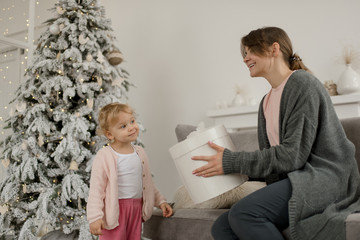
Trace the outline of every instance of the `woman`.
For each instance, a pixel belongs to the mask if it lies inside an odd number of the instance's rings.
[[[347,215],[360,209],[360,179],[356,163],[354,146],[347,138],[327,92],[319,80],[309,72],[298,55],[293,53],[291,42],[288,36],[282,29],[275,27],[266,27],[252,31],[242,38],[241,47],[244,63],[248,66],[251,77],[264,77],[270,84],[272,88],[260,103],[258,119],[258,137],[260,150],[253,152],[233,152],[211,143],[208,144],[218,152],[213,156],[194,156],[193,160],[207,160],[208,164],[193,171],[196,176],[209,177],[222,174],[237,173],[245,174],[254,179],[265,179],[268,185],[236,203],[230,210],[219,217],[213,225],[212,232],[215,239],[257,239],[284,239],[280,231],[289,227],[291,239],[314,239],[318,240],[345,239],[345,220]]]

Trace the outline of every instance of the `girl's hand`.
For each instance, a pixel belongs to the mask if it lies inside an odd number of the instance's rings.
[[[102,231],[100,230],[104,228],[104,223],[102,219],[100,219],[90,224],[90,230],[91,234],[96,235],[102,235]]]
[[[165,202],[163,203],[158,207],[162,210],[163,214],[163,217],[170,217],[173,213],[173,211],[171,207],[168,203]]]
[[[223,168],[222,165],[222,161],[223,153],[225,148],[224,148],[209,141],[207,144],[217,152],[215,155],[211,156],[194,156],[193,155],[192,160],[200,160],[209,162],[205,165],[199,168],[194,170],[192,173],[197,176],[208,177],[214,176],[216,175],[220,175],[224,174]]]

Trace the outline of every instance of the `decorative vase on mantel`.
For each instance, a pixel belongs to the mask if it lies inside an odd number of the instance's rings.
[[[353,94],[360,93],[360,76],[351,66],[351,64],[346,64],[346,68],[342,73],[339,78],[337,84],[337,91],[340,95],[347,94]]]

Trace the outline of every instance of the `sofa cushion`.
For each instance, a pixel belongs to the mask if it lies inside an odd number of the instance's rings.
[[[144,237],[149,238],[153,240],[167,240],[171,239],[182,240],[190,240],[194,239],[199,240],[209,240],[213,239],[211,235],[211,228],[214,221],[223,213],[229,209],[183,209],[175,210],[173,216],[169,218],[164,218],[161,211],[158,209],[153,212],[152,218],[145,222],[143,232]]]
[[[267,185],[263,182],[251,181],[253,182],[246,182],[241,185],[218,196],[201,203],[195,204],[192,200],[187,190],[183,185],[178,188],[174,196],[174,209],[189,208],[210,208],[214,209],[219,208],[229,208],[235,203],[239,200],[251,193]]]
[[[351,142],[356,146],[356,151],[355,158],[356,156],[359,171],[360,173],[360,132],[359,134],[360,128],[360,118],[356,117],[358,118],[350,118],[341,120],[341,122],[345,131],[346,135]]]
[[[355,214],[350,214],[347,218],[345,222],[346,224],[346,239],[349,240],[360,240],[360,213],[353,213]]]

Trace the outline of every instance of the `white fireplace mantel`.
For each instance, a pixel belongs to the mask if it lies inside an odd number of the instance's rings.
[[[228,129],[232,130],[252,128],[257,128],[257,115],[259,106],[246,106],[232,107],[224,109],[220,109],[212,110],[208,111],[207,116],[210,118],[214,119],[216,125],[219,124],[223,124]],[[331,96],[331,99],[334,105],[337,114],[340,119],[350,118],[355,117],[360,117],[360,94],[350,94],[348,95],[343,95]]]

